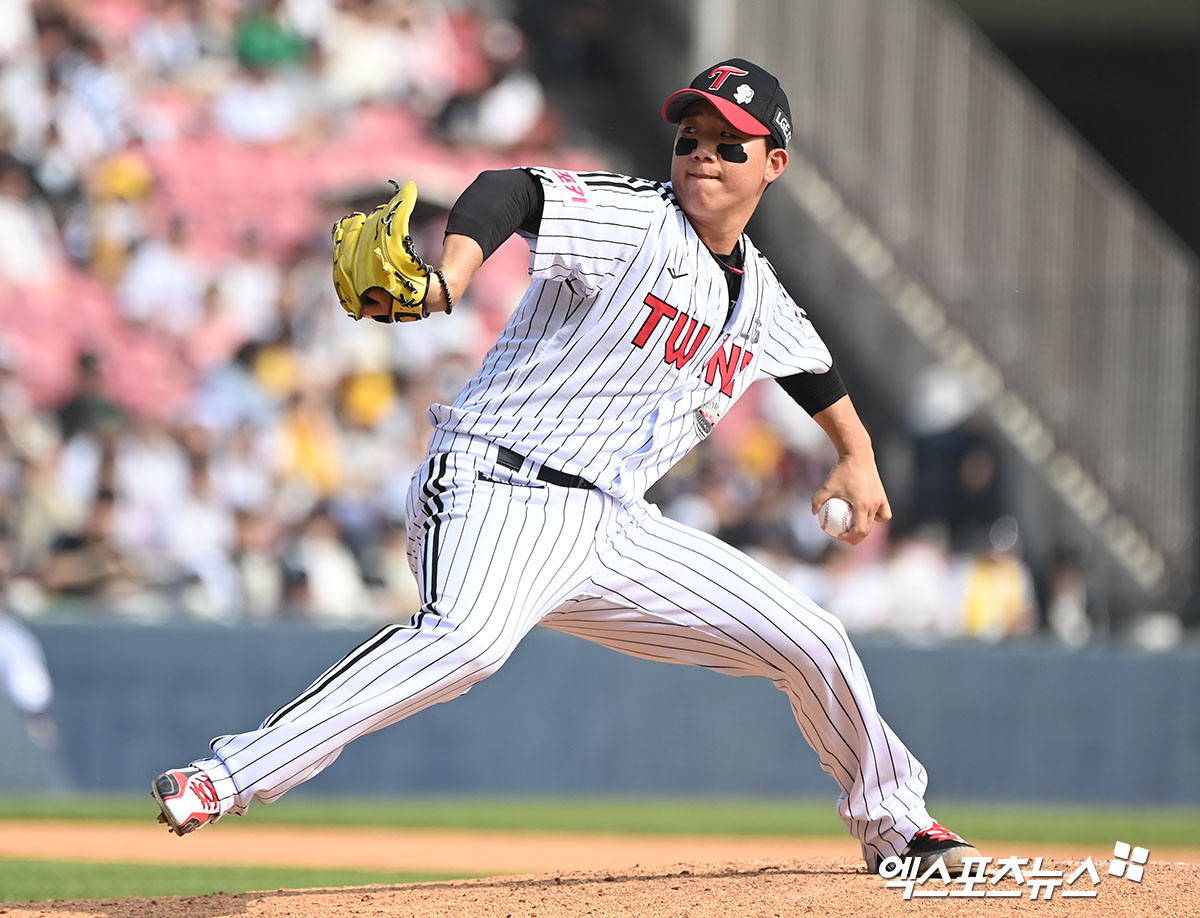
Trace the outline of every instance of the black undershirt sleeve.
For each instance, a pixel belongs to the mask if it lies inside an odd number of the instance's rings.
[[[544,198],[540,181],[524,169],[485,170],[461,194],[452,208],[448,219],[446,234],[467,235],[479,244],[486,259],[517,230],[537,235],[543,210]]]
[[[812,417],[849,393],[835,366],[831,366],[829,370],[823,374],[801,373],[776,380],[793,400],[797,402]]]

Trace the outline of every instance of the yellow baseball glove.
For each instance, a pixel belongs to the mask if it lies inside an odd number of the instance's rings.
[[[356,320],[362,317],[363,295],[373,288],[381,288],[394,299],[391,317],[374,317],[384,321],[410,322],[429,316],[426,306],[431,274],[436,273],[418,254],[409,231],[409,221],[417,199],[415,182],[409,181],[398,187],[392,198],[367,215],[356,212],[342,218],[333,226],[333,283],[342,307]]]

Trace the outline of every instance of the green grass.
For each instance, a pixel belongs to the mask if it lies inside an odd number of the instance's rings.
[[[242,824],[364,826],[407,828],[468,828],[531,831],[615,832],[641,834],[690,834],[792,836],[842,835],[845,831],[829,800],[744,798],[521,797],[346,798],[296,794],[273,806],[256,806],[244,820],[230,819],[230,829]],[[1144,846],[1200,846],[1200,811],[1193,809],[1058,805],[959,804],[934,800],[930,807],[938,819],[972,839],[1104,844],[1120,839]],[[0,819],[48,819],[151,820],[157,811],[148,797],[111,795],[81,798],[29,795],[0,795]]]
[[[146,897],[203,895],[215,892],[237,892],[324,887],[356,887],[368,885],[386,885],[449,879],[457,875],[371,872],[349,870],[234,867],[170,866],[13,860],[0,860],[0,902],[44,901],[50,899],[101,899],[133,896]]]
[[[478,797],[372,798],[323,797],[298,793],[273,806],[255,806],[245,820],[231,819],[228,824],[318,825],[423,828],[475,828],[504,830],[606,832],[650,834],[819,835],[844,831],[830,801],[709,798],[569,797],[528,796]],[[0,794],[0,819],[148,820],[158,812],[148,796],[90,795],[83,797]]]
[[[1193,808],[1170,810],[1162,808],[1117,806],[1015,805],[946,804],[934,810],[937,819],[974,840],[990,840],[1092,844],[1111,844],[1118,840],[1152,849],[1156,846],[1200,847],[1200,811]]]

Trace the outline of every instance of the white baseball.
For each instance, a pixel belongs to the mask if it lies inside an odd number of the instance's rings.
[[[853,513],[851,505],[846,501],[840,498],[835,497],[827,500],[820,506],[817,516],[821,529],[830,536],[835,538],[849,531],[853,526]]]

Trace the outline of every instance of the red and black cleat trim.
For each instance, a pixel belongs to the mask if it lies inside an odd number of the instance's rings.
[[[978,857],[979,853],[973,845],[938,823],[934,824],[916,833],[905,850],[904,857],[918,857],[922,869],[928,868],[939,858],[943,859],[948,869],[961,868],[964,857]]]
[[[164,773],[155,780],[151,793],[160,806],[159,822],[165,823],[179,836],[185,835],[212,821],[217,814],[203,810],[193,812],[177,823],[167,802],[183,797],[189,789],[205,804],[212,806],[215,810],[218,804],[218,797],[209,777],[197,768],[185,768]]]
[[[911,841],[908,849],[909,853],[916,854],[915,845],[928,846],[928,850],[932,851],[969,844],[962,838],[938,823],[934,823],[933,825],[916,833]]]

